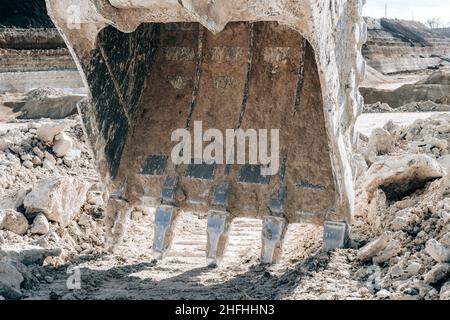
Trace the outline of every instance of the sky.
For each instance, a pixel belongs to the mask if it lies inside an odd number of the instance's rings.
[[[366,4],[363,11],[364,16],[370,16],[376,18],[380,18],[385,16],[385,4],[388,3],[388,18],[395,18],[409,20],[414,20],[424,22],[431,18],[441,18],[442,21],[450,26],[450,0],[366,0]]]

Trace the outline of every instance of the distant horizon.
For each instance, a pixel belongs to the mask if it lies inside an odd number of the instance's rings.
[[[363,15],[369,17],[376,18],[376,19],[385,17],[385,6],[387,2],[387,18],[392,19],[397,19],[418,21],[426,24],[428,19],[438,18],[441,22],[441,27],[450,27],[450,0],[426,0],[428,1],[420,0],[367,0],[363,10]]]

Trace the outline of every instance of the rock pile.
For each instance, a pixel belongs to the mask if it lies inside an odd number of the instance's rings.
[[[45,120],[37,122],[19,123],[14,126],[8,126],[3,130],[0,124],[0,196],[10,192],[19,190],[44,178],[51,176],[63,176],[68,175],[86,177],[98,180],[98,175],[92,163],[90,152],[83,140],[82,127],[74,120],[64,120],[58,121]]]
[[[355,240],[362,245],[357,254],[357,259],[361,264],[356,276],[362,281],[367,283],[369,289],[380,299],[394,298],[409,299],[448,299],[450,295],[450,170],[449,162],[450,128],[450,116],[437,115],[425,120],[418,120],[408,127],[400,127],[390,122],[382,129],[375,129],[371,137],[360,139],[359,150],[365,159],[361,165],[366,167],[358,176],[358,208],[354,230]]]
[[[0,127],[0,298],[15,299],[23,297],[23,289],[28,289],[40,281],[49,281],[47,279],[34,276],[30,270],[45,263],[59,265],[80,254],[90,254],[101,253],[104,233],[103,222],[103,193],[89,152],[84,142],[81,129],[76,121],[55,121],[48,120],[32,123],[19,123],[4,130]]]
[[[437,102],[429,101],[411,102],[397,108],[393,108],[388,105],[390,104],[378,102],[373,104],[365,104],[363,112],[366,113],[381,113],[404,112],[446,112],[450,111],[450,103],[442,98]]]

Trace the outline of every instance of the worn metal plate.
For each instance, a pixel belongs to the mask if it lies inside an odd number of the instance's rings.
[[[158,253],[163,254],[167,250],[170,245],[170,236],[169,231],[173,222],[175,213],[174,211],[174,207],[170,206],[162,206],[157,208],[155,215],[155,234],[153,246],[153,250]]]
[[[146,159],[143,164],[140,173],[143,175],[159,176],[163,175],[167,164],[168,157],[163,155],[151,155],[146,158]]]
[[[265,176],[261,175],[261,165],[253,165],[247,164],[242,166],[240,170],[238,179],[240,183],[259,184],[268,184],[270,181],[270,176]]]
[[[283,214],[285,210],[285,204],[287,192],[287,187],[280,187],[282,188],[274,189],[269,200],[268,206],[270,211],[274,214]]]
[[[340,222],[326,221],[324,224],[324,232],[323,236],[324,244],[324,248],[327,252],[335,249],[347,247],[349,238],[349,228],[348,224],[344,222]]]
[[[216,187],[214,191],[212,202],[212,205],[224,207],[228,207],[229,202],[229,198],[231,186],[231,182],[229,181],[221,181]]]
[[[214,179],[215,174],[216,164],[205,164],[207,163],[199,164],[195,164],[193,163],[188,166],[186,177],[193,179],[212,180]]]
[[[178,184],[178,177],[167,177],[164,183],[163,189],[161,193],[162,201],[165,204],[174,204],[175,202],[176,189]]]

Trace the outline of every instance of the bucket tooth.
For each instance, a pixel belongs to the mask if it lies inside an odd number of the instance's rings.
[[[268,203],[268,207],[272,215],[277,216],[281,216],[284,214],[285,210],[285,204],[287,193],[287,189],[284,185],[284,187],[278,188],[274,188]]]
[[[210,210],[208,214],[207,231],[207,265],[216,265],[222,260],[224,252],[228,242],[229,231],[231,218],[230,213],[223,211]]]
[[[161,192],[162,203],[168,205],[174,205],[176,201],[176,194],[178,183],[178,178],[176,177],[167,177],[165,180],[163,188]]]
[[[161,206],[157,208],[155,215],[155,229],[153,247],[154,254],[157,259],[162,259],[167,252],[170,248],[174,237],[174,232],[175,222],[177,215],[176,208],[172,206]]]
[[[129,205],[125,200],[110,198],[107,205],[107,212],[105,222],[106,220],[105,249],[110,252],[114,252],[122,241],[126,232],[130,218],[131,213],[131,209]]]
[[[262,240],[261,258],[261,262],[265,264],[277,263],[280,259],[281,255],[283,240],[285,234],[286,224],[286,220],[281,217],[268,216],[263,219]]]
[[[227,211],[229,204],[229,200],[231,189],[231,181],[220,181],[215,187],[211,202],[211,205],[218,210],[213,209],[208,212],[207,233],[207,265],[217,265],[222,260],[228,241],[229,232],[231,220],[231,214]]]
[[[161,193],[161,199],[162,205],[157,208],[155,214],[155,229],[153,245],[153,250],[156,258],[161,260],[170,248],[174,237],[174,233],[175,221],[179,210],[175,207],[178,178],[169,176],[165,178],[164,184]]]
[[[224,208],[228,208],[229,203],[229,199],[231,187],[231,185],[230,181],[222,181],[220,182],[219,182],[214,191],[213,197],[212,200],[212,205]]]
[[[323,238],[324,248],[325,251],[331,251],[340,248],[344,248],[348,246],[350,229],[348,223],[344,222],[325,221],[324,224]]]

